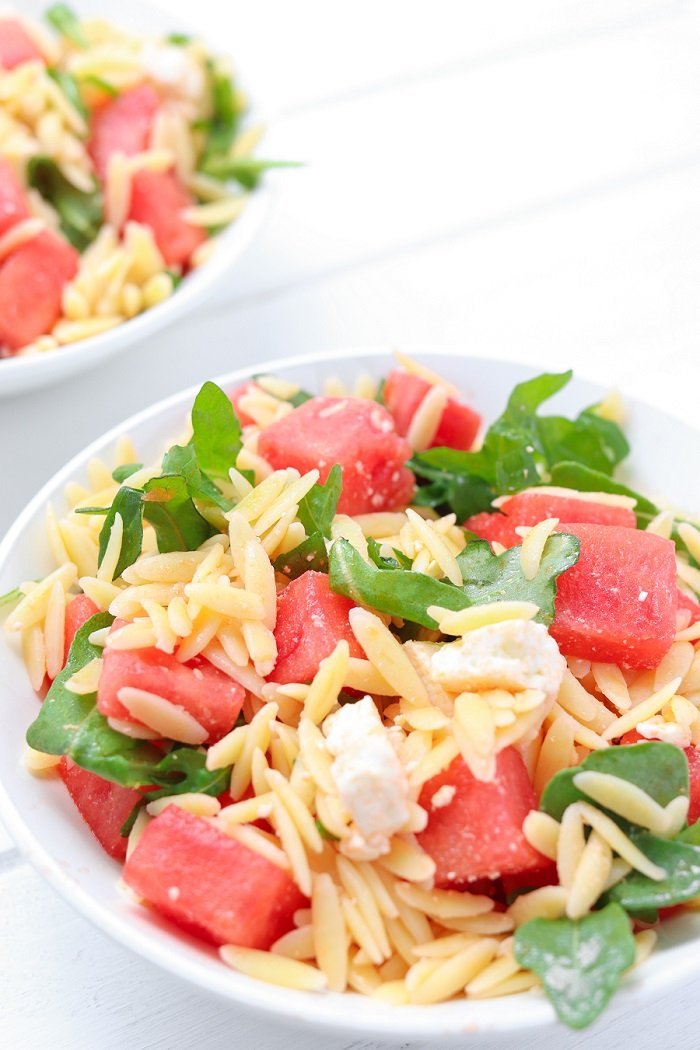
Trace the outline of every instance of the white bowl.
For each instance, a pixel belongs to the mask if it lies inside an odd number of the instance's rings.
[[[522,1029],[554,1025],[552,1008],[540,994],[529,993],[505,1000],[457,1001],[426,1007],[393,1007],[352,994],[313,995],[268,986],[227,969],[212,950],[183,935],[149,911],[132,903],[116,889],[120,868],[104,854],[79,817],[61,783],[34,780],[22,767],[24,733],[38,706],[16,649],[0,644],[0,703],[3,713],[3,731],[0,735],[0,815],[28,859],[70,903],[115,939],[191,985],[274,1020],[330,1029],[347,1035],[434,1041],[442,1046],[468,1038],[470,1046],[492,1046],[502,1038],[512,1047],[512,1034]],[[0,544],[0,594],[52,568],[43,531],[44,508],[49,499],[61,511],[64,485],[71,479],[85,480],[87,462],[96,455],[109,458],[117,436],[129,432],[145,462],[159,455],[166,442],[178,435],[196,387],[158,403],[107,433],[67,464],[32,500]],[[648,493],[662,492],[679,505],[700,506],[697,482],[689,468],[700,460],[700,433],[644,404],[631,404],[628,431],[633,450],[629,475]],[[700,931],[700,916],[689,915],[663,924],[660,949],[626,982],[598,1026],[700,971],[700,951],[694,938]],[[457,384],[490,421],[499,413],[512,386],[538,370],[521,365],[411,347],[410,351]],[[390,349],[383,347],[277,361],[254,369],[283,375],[315,393],[330,374],[351,383],[361,370],[379,376],[391,367]],[[576,379],[552,403],[564,412],[574,412],[602,397],[603,387]],[[235,371],[217,379],[227,389],[250,377],[252,369]]]
[[[0,360],[0,397],[48,385],[95,366],[116,353],[140,342],[203,304],[212,292],[230,273],[233,267],[258,232],[269,210],[275,175],[273,171],[266,183],[251,193],[241,216],[219,235],[216,249],[208,261],[188,275],[169,299],[103,334],[42,353]],[[204,39],[215,53],[221,53],[222,44],[205,31],[183,24],[165,11],[138,0],[120,0],[119,7],[108,15],[116,24],[137,32],[159,35],[175,32],[189,32]],[[76,0],[75,9],[81,16],[106,16],[104,0]],[[40,22],[49,0],[23,0],[22,14]],[[261,118],[252,111],[248,116],[249,124],[259,123]]]

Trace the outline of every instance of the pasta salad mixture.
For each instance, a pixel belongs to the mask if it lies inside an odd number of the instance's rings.
[[[282,164],[253,157],[262,128],[243,126],[247,104],[226,59],[212,54],[200,41],[182,34],[156,38],[126,30],[101,18],[82,19],[61,2],[46,9],[47,28],[5,8],[0,15],[0,357],[42,352],[107,331],[167,299],[189,271],[207,261],[216,244],[216,234],[236,220],[266,169]]]
[[[400,354],[399,364],[379,383],[363,375],[352,392],[331,379],[323,396],[313,396],[285,379],[262,375],[231,391],[206,382],[194,401],[187,430],[156,464],[143,465],[128,439],[119,440],[114,467],[93,460],[86,483],[67,487],[67,514],[48,508],[48,540],[57,568],[1,598],[7,632],[19,640],[33,688],[45,699],[27,734],[27,767],[35,775],[60,777],[84,820],[107,852],[122,864],[122,887],[135,900],[218,948],[224,963],[251,977],[311,992],[352,990],[398,1006],[544,991],[562,1021],[581,1028],[597,1017],[625,975],[650,954],[667,910],[700,902],[700,530],[613,479],[627,452],[619,399],[612,396],[571,419],[537,411],[571,379],[571,373],[541,375],[518,385],[489,429],[451,383]]]

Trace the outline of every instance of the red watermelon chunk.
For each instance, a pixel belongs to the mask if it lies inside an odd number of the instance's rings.
[[[78,265],[78,252],[54,232],[44,231],[15,249],[0,265],[0,353],[3,348],[13,352],[51,330],[61,314],[61,299],[64,286],[75,275]]]
[[[522,831],[522,825],[529,811],[537,808],[537,801],[523,761],[518,751],[511,747],[498,754],[495,780],[487,783],[477,780],[461,757],[454,760],[449,767],[424,785],[419,801],[429,814],[427,828],[416,836],[421,846],[436,863],[435,885],[444,888],[458,888],[483,878],[492,879],[546,868],[549,862],[529,844]],[[446,786],[455,788],[454,795],[446,805],[434,807],[432,801],[437,791]]]
[[[292,582],[278,595],[275,634],[278,652],[277,662],[269,678],[276,683],[309,682],[314,676],[322,660],[332,653],[338,641],[345,639],[349,644],[351,656],[363,658],[365,654],[353,634],[349,622],[349,611],[355,607],[352,601],[331,591],[327,575],[309,570]]]
[[[191,714],[209,733],[209,743],[218,740],[233,728],[245,698],[245,691],[241,686],[200,656],[186,664],[180,663],[175,656],[154,648],[123,650],[105,648],[103,666],[99,682],[97,707],[104,716],[137,723],[117,697],[119,689],[125,686],[141,689],[158,695]],[[115,621],[114,627],[122,626],[122,621]]]
[[[425,396],[432,386],[428,381],[416,375],[396,369],[390,372],[386,378],[382,394],[385,405],[394,418],[397,432],[403,436],[407,434],[414,416]],[[471,449],[481,425],[481,417],[474,410],[450,397],[443,412],[436,434],[429,447],[448,447],[461,450]]]
[[[534,490],[528,490],[516,494],[501,504],[500,509],[505,515],[517,520],[517,524],[523,526],[532,526],[543,520],[556,517],[562,522],[587,523],[636,528],[636,517],[631,509],[579,498],[575,490],[571,490],[571,495],[560,495]]]
[[[464,527],[483,539],[487,540],[491,543],[496,542],[507,548],[520,544],[522,540],[515,531],[516,523],[500,512],[481,512],[464,521]]]
[[[0,67],[6,70],[11,70],[22,63],[37,59],[44,63],[44,57],[40,49],[23,26],[18,20],[4,17],[0,21]]]
[[[17,176],[7,161],[0,157],[0,236],[17,223],[30,217],[30,213],[25,194]]]
[[[119,152],[127,156],[133,156],[148,149],[153,122],[160,104],[160,99],[155,89],[149,84],[144,83],[123,92],[95,110],[91,120],[88,149],[100,179],[105,182],[112,155]]]
[[[688,761],[689,770],[690,802],[687,820],[688,824],[691,825],[700,820],[700,748],[691,746],[685,749],[685,754]]]
[[[242,426],[248,426],[255,421],[241,409],[240,404],[241,399],[257,388],[257,384],[252,382],[248,382],[236,388],[228,395],[231,401],[235,412]]]
[[[559,526],[559,531],[571,533],[580,539],[581,549],[578,562],[558,578],[554,620],[550,632],[564,654],[634,668],[651,668],[657,666],[671,645],[675,633],[677,601],[675,547],[673,542],[644,531],[609,525],[572,523]]]
[[[206,233],[202,228],[191,225],[181,215],[182,210],[194,204],[194,199],[183,187],[174,172],[156,172],[144,170],[136,173],[132,181],[132,191],[129,218],[151,227],[160,252],[168,266],[186,265],[195,249],[206,239]]]
[[[108,854],[116,859],[123,859],[126,854],[127,838],[120,835],[120,830],[142,797],[138,791],[118,785],[80,767],[64,755],[59,765],[59,773],[83,819]]]
[[[66,607],[64,633],[64,652],[67,659],[72,642],[78,630],[93,616],[100,612],[97,606],[86,594],[81,594],[72,599]]]
[[[343,488],[337,511],[349,515],[402,508],[412,500],[414,489],[414,475],[405,465],[412,452],[408,443],[396,433],[392,417],[383,407],[369,400],[351,397],[343,398],[317,397],[304,403],[282,419],[270,425],[261,432],[258,445],[259,453],[275,468],[294,467],[303,473],[318,467],[321,479],[325,481],[333,465],[339,463],[343,471]]]
[[[689,626],[700,620],[700,604],[691,597],[686,594],[679,589],[678,592],[678,610],[686,610],[690,612]]]
[[[292,928],[294,912],[308,903],[288,874],[257,853],[228,837],[207,821],[170,805],[148,825],[124,869],[123,876],[125,883],[160,913],[186,930],[216,945],[229,944],[264,950]]]

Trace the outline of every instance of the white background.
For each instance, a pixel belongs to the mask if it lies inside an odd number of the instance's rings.
[[[195,317],[66,385],[0,402],[0,534],[54,469],[110,425],[172,391],[232,368],[288,354],[379,342],[457,344],[467,353],[506,357],[578,372],[644,398],[694,423],[698,410],[700,304],[700,4],[692,0],[436,0],[358,0],[343,4],[320,0],[170,1],[163,5],[205,28],[224,50],[232,50],[260,109],[272,117],[266,155],[305,160],[307,167],[275,176],[277,196],[266,228],[212,304]],[[278,1030],[200,997],[109,942],[68,909],[22,860],[0,827],[0,1041],[9,1048],[184,1050],[190,1047],[287,1050],[344,1050],[347,1040]],[[586,1033],[524,1036],[508,1044],[523,1050],[695,1047],[700,1011],[691,988]],[[376,1045],[358,1040],[352,1050],[368,1050]]]

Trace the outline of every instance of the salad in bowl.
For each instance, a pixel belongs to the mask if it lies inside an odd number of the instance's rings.
[[[462,1031],[490,998],[550,1002],[561,1021],[577,1029],[591,1023],[669,929],[677,930],[700,900],[700,530],[685,514],[652,501],[616,476],[629,451],[620,398],[608,396],[564,416],[543,407],[571,381],[571,372],[531,376],[500,392],[501,414],[485,427],[478,397],[467,401],[455,379],[471,366],[454,358],[448,380],[429,365],[398,354],[398,361],[347,383],[329,378],[314,392],[289,377],[265,373],[242,382],[204,383],[161,453],[142,457],[125,434],[117,441],[112,462],[92,460],[82,480],[68,483],[64,510],[48,509],[45,544],[55,568],[36,572],[2,598],[8,644],[19,649],[42,707],[26,711],[26,767],[47,794],[63,790],[113,864],[125,913],[141,922],[140,944],[181,930],[191,951],[218,951],[217,991],[240,974],[312,1003],[359,994],[409,1032],[416,1011],[451,1009]]]

